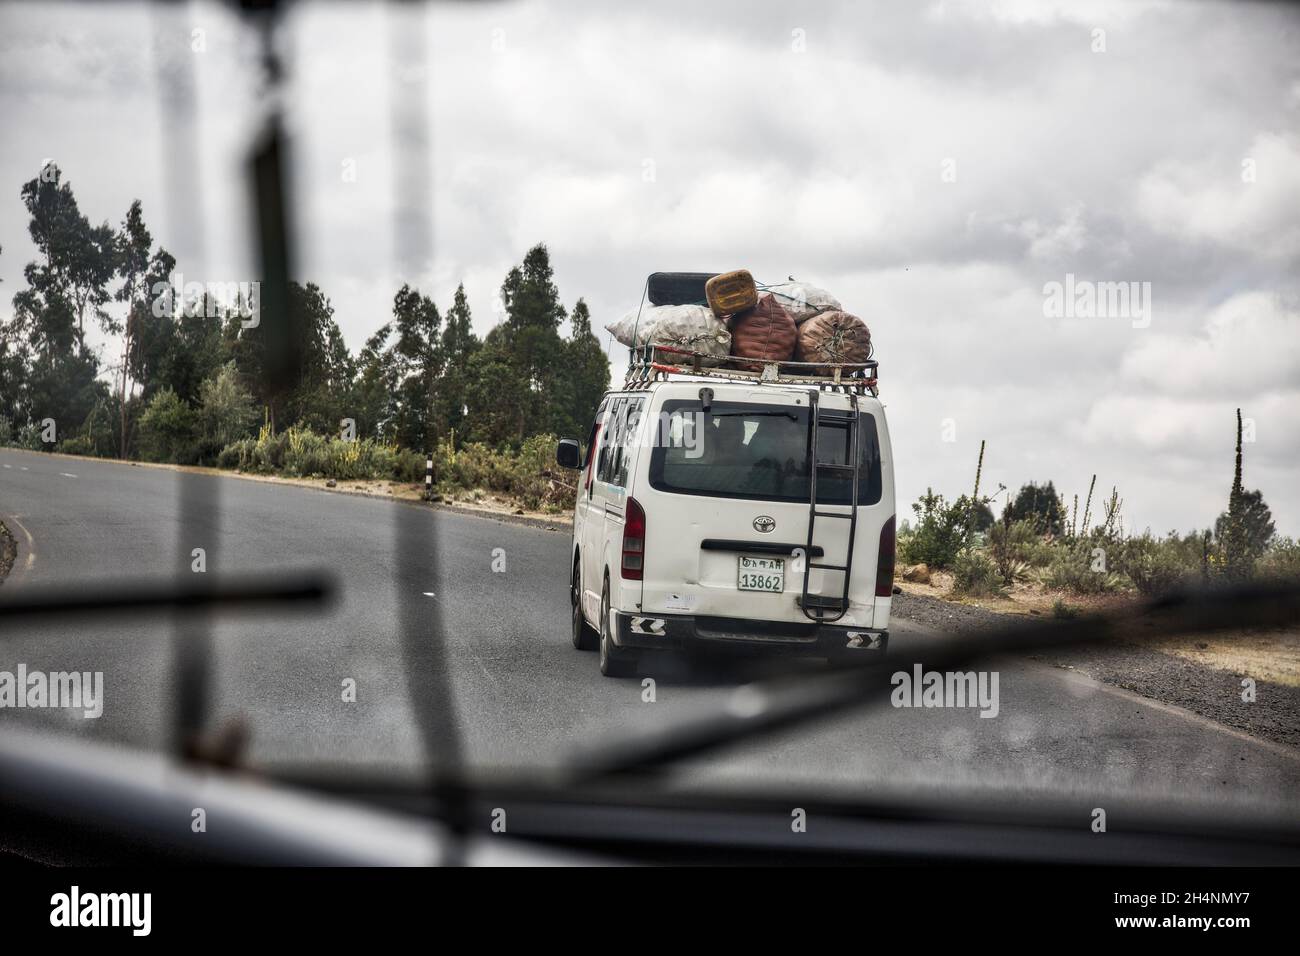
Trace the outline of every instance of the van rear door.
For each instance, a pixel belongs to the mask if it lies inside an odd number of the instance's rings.
[[[803,589],[803,561],[843,565],[848,555],[848,520],[818,519],[811,554],[807,549],[810,454],[810,397],[805,391],[759,386],[717,387],[706,413],[696,384],[681,383],[661,390],[655,410],[657,433],[635,493],[646,514],[643,592],[643,611],[809,624],[797,601]],[[881,529],[893,513],[892,477],[882,463],[883,418],[877,422],[878,401],[861,401],[859,503],[849,610],[838,624],[873,627],[876,561]],[[818,475],[818,511],[849,513],[851,475],[824,471]],[[844,591],[842,573],[813,568],[809,576],[809,594],[836,597]],[[834,461],[849,446],[822,425],[820,459]],[[846,414],[851,406],[847,395],[821,393],[822,413]]]

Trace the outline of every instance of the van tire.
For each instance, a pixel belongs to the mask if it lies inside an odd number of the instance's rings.
[[[583,614],[581,603],[581,570],[580,557],[575,557],[570,587],[572,610],[572,643],[577,650],[593,651],[598,649],[599,637],[598,632],[587,623]]]
[[[606,573],[602,589],[600,625],[599,633],[600,669],[602,675],[615,678],[631,676],[636,672],[636,658],[626,651],[617,647],[611,639],[609,621],[610,615],[609,580]]]

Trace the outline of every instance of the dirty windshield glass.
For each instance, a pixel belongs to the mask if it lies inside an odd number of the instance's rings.
[[[605,795],[568,774],[689,729],[630,800],[719,793],[715,822],[680,833],[727,838],[742,795],[784,800],[773,833],[820,798],[853,807],[889,791],[947,808],[969,794],[1071,800],[1081,838],[1103,846],[1124,825],[1121,798],[1254,820],[1260,806],[1300,820],[1300,624],[1233,612],[1157,627],[1151,607],[1300,581],[1300,8],[1287,4],[970,1],[845,3],[545,0],[491,2],[0,2],[0,855],[20,848],[7,821],[12,740],[34,759],[82,747],[68,767],[180,769],[337,788],[439,782],[475,805],[477,781],[556,781],[598,803]],[[764,723],[776,691],[876,672],[876,695],[796,724]],[[73,779],[31,800],[110,829],[102,779]],[[489,811],[501,807],[516,834],[528,815],[484,796],[468,831],[496,839]],[[1002,654],[998,636],[1028,626],[1040,643]],[[213,844],[234,829],[198,800]],[[724,747],[699,727],[746,728]],[[813,813],[809,841],[839,842]],[[814,452],[809,394],[823,396]],[[1057,641],[1086,628],[1106,644]]]

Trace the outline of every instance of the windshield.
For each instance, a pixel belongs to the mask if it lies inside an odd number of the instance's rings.
[[[867,796],[904,787],[942,804],[961,793],[1144,798],[1165,806],[1300,807],[1300,627],[1215,621],[1213,634],[1135,624],[1103,647],[1044,646],[948,667],[931,659],[946,638],[974,648],[1006,626],[1071,627],[1186,593],[1300,580],[1297,383],[1300,379],[1300,147],[1294,11],[1284,5],[877,4],[873,5],[507,3],[121,3],[0,4],[0,248],[0,604],[32,600],[45,610],[0,620],[0,731],[21,730],[252,774],[425,781],[432,770],[515,778],[579,765],[591,750],[744,708],[751,682],[827,676],[869,661],[893,681],[874,705],[685,755],[645,789]],[[858,512],[849,516],[851,471],[815,467],[807,377],[838,405],[858,390]],[[848,466],[853,430],[824,406],[816,458]],[[652,414],[669,422],[653,448],[637,447]],[[650,343],[650,373],[629,356]]]
[[[663,403],[660,440],[655,441],[650,461],[650,484],[656,489],[673,493],[762,500],[808,502],[810,497],[811,433],[807,406],[760,403],[713,402],[708,413],[701,411],[699,402],[672,400]],[[881,466],[878,432],[873,415],[863,411],[857,436],[859,455],[858,504],[867,505],[878,503],[881,495]],[[842,419],[847,412],[824,412],[818,431],[817,460],[828,465],[847,465],[851,460],[853,434],[848,423],[825,421],[832,414]],[[852,494],[852,476],[847,472],[822,470],[817,477],[818,502],[826,504],[849,504]]]

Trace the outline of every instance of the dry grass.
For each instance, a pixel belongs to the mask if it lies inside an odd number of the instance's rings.
[[[1300,686],[1300,629],[1279,631],[1244,631],[1192,638],[1178,637],[1149,638],[1140,642],[1153,649],[1218,669],[1292,687]]]
[[[905,581],[896,575],[896,582],[905,593],[927,596],[950,602],[983,608],[1002,613],[1028,615],[1051,615],[1053,606],[1057,599],[1062,599],[1072,607],[1086,613],[1100,613],[1120,608],[1136,599],[1130,595],[1109,593],[1095,594],[1080,594],[1050,589],[1035,583],[1017,583],[1012,585],[1004,596],[974,598],[953,592],[953,574],[935,570],[928,585]]]

